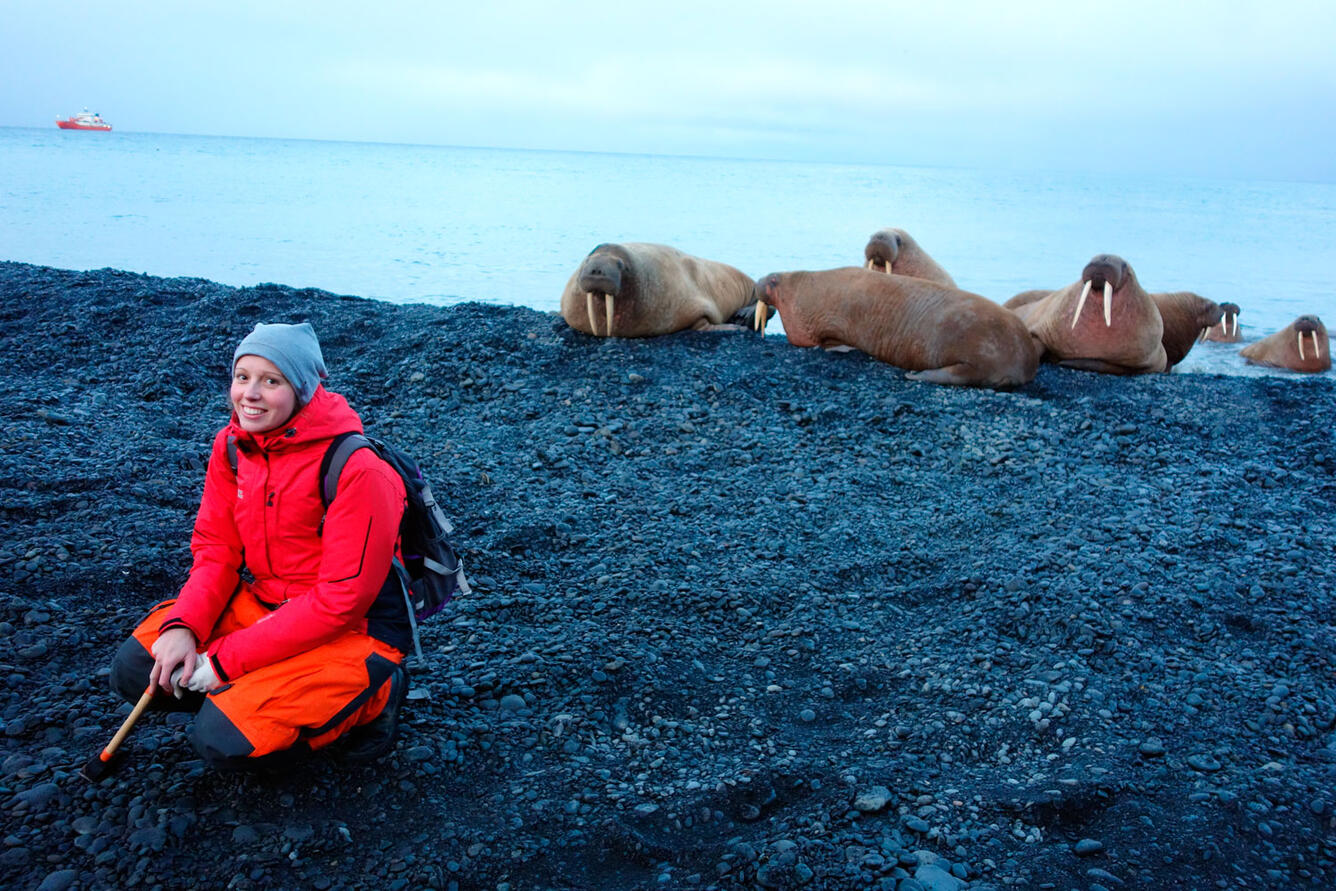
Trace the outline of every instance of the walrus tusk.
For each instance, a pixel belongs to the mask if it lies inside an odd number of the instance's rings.
[[[1080,296],[1076,310],[1074,314],[1071,327],[1075,328],[1085,302],[1092,286],[1092,282],[1088,280],[1085,283]]]
[[[1111,308],[1112,286],[1107,280],[1104,284],[1104,304],[1103,304],[1106,327],[1111,327]]]
[[[1232,330],[1233,335],[1238,335],[1238,313],[1234,313],[1232,317],[1233,331]]]
[[[875,259],[869,258],[866,264],[865,268],[872,271],[876,271],[875,263]]]
[[[593,317],[593,291],[585,291],[585,310],[589,315],[589,332],[599,338],[599,325]]]
[[[1316,357],[1320,359],[1322,355],[1316,331],[1312,332],[1314,350]]]
[[[754,318],[754,330],[760,332],[764,333],[764,329],[767,321],[768,321],[764,303],[758,300],[756,306]]]
[[[1197,343],[1201,343],[1205,341],[1210,331],[1210,327],[1204,327],[1201,331],[1196,341]]]
[[[607,337],[613,337],[614,296],[610,294],[604,294],[607,328]]]
[[[1305,359],[1304,344],[1302,334],[1302,332],[1298,332],[1298,345],[1299,357],[1301,361]]]

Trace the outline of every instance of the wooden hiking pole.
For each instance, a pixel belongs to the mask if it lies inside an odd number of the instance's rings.
[[[111,740],[101,753],[88,761],[80,771],[80,775],[91,782],[95,782],[113,773],[117,765],[116,755],[120,746],[149,704],[154,695],[154,685],[150,684]]]

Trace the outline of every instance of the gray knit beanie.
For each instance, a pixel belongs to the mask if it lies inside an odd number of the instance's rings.
[[[314,394],[321,380],[328,377],[317,336],[311,325],[304,322],[299,324],[273,324],[257,323],[253,331],[244,338],[235,350],[232,362],[233,370],[239,358],[245,355],[259,356],[273,363],[293,387],[297,395],[299,405],[304,406]]]

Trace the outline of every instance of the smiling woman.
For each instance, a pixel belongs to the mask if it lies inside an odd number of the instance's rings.
[[[235,349],[230,397],[234,413],[229,424],[216,433],[192,540],[193,564],[180,596],[156,606],[115,654],[111,685],[131,702],[148,695],[151,709],[197,711],[190,739],[202,757],[217,768],[256,767],[326,746],[347,735],[346,756],[359,760],[377,757],[392,747],[408,680],[401,664],[410,634],[394,560],[406,493],[399,476],[368,448],[352,453],[339,477],[340,498],[325,506],[316,474],[336,437],[362,432],[361,420],[343,398],[320,385],[327,372],[314,330],[306,324],[258,324]]]
[[[240,426],[248,432],[258,433],[270,430],[286,422],[293,414],[297,405],[296,391],[273,363],[262,357],[248,354],[239,357],[234,366],[230,398]]]

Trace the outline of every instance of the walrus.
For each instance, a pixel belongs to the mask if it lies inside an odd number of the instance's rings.
[[[1052,293],[1053,290],[1035,289],[1025,291],[1018,294],[1007,300],[1003,305],[1006,308],[1014,310],[1038,301]]]
[[[688,329],[702,330],[735,326],[724,324],[752,299],[753,279],[727,264],[694,257],[667,245],[643,243],[599,244],[593,249],[567,283],[561,299],[561,315],[572,328],[594,336],[651,337]]]
[[[951,277],[905,230],[897,228],[886,228],[873,233],[864,249],[865,267],[869,270],[914,277],[938,283],[954,289],[958,286]]]
[[[1220,304],[1222,316],[1218,323],[1210,328],[1206,336],[1206,340],[1214,342],[1235,343],[1240,342],[1242,338],[1239,327],[1238,317],[1242,311],[1236,303],[1226,302]]]
[[[1151,293],[1151,296],[1160,311],[1163,328],[1161,341],[1166,353],[1166,372],[1183,360],[1195,343],[1203,339],[1212,326],[1219,322],[1222,312],[1220,305],[1192,292]]]
[[[760,303],[774,306],[779,312],[789,341],[797,347],[853,347],[887,363],[910,371],[907,378],[943,384],[1007,388],[1023,385],[1036,375],[1040,348],[1017,317],[987,298],[919,278],[870,271],[865,268],[851,267],[831,270],[773,273],[756,282],[755,295]]]
[[[1080,280],[1052,293],[1012,309],[1044,347],[1044,360],[1078,369],[1125,375],[1164,371],[1166,367],[1166,352],[1161,340],[1164,328],[1159,309],[1152,297],[1142,289],[1129,263],[1116,255],[1102,254],[1092,258],[1082,271]],[[1104,299],[1086,301],[1093,290]]]
[[[1289,369],[1297,372],[1312,373],[1325,372],[1332,367],[1328,335],[1323,323],[1316,315],[1306,314],[1300,316],[1287,327],[1276,333],[1244,347],[1240,353],[1249,363]]]

